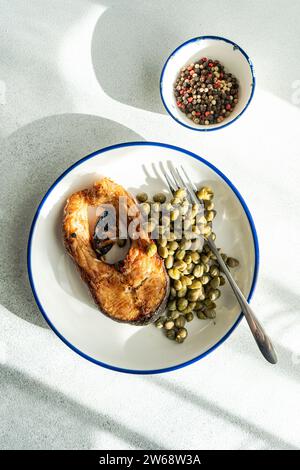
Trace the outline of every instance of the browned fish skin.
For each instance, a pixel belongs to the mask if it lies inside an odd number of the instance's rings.
[[[93,187],[73,194],[68,200],[64,210],[63,231],[65,247],[78,267],[82,278],[87,284],[100,311],[114,320],[139,325],[144,325],[153,321],[162,314],[168,297],[169,283],[168,277],[164,267],[164,263],[158,255],[149,258],[145,251],[150,241],[147,234],[143,234],[143,238],[132,241],[131,247],[125,259],[121,272],[113,265],[109,265],[98,259],[92,246],[88,215],[88,206],[96,207],[102,204],[112,204],[117,210],[120,196],[127,196],[127,203],[128,207],[135,205],[135,201],[125,190],[122,186],[118,185],[108,178],[104,178],[99,182],[95,183]]]

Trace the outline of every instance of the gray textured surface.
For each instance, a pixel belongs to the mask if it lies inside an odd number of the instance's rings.
[[[293,82],[300,79],[298,20],[300,11],[299,2],[277,0],[242,2],[238,1],[126,0],[14,1],[1,4],[0,29],[0,164],[0,230],[0,367],[0,448],[201,448],[298,448],[300,355],[299,342],[300,331],[298,282],[299,276],[299,107],[292,103]],[[275,368],[263,363],[244,323],[223,346],[199,363],[182,370],[159,377],[138,377],[117,374],[100,368],[80,358],[62,344],[45,324],[33,300],[26,276],[26,245],[29,226],[39,200],[56,177],[72,163],[93,150],[117,142],[140,139],[157,140],[185,147],[207,158],[222,169],[240,189],[255,218],[261,246],[261,270],[253,306],[274,339],[279,353],[279,364]],[[164,60],[179,43],[199,34],[224,35],[240,44],[250,55],[255,65],[258,87],[249,111],[234,125],[223,131],[200,135],[179,127],[165,113],[159,99],[158,80]]]

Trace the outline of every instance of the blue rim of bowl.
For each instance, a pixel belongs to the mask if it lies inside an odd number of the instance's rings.
[[[241,313],[229,331],[214,345],[206,351],[192,359],[180,364],[166,368],[150,370],[129,369],[117,367],[97,360],[81,351],[71,343],[58,331],[49,318],[39,299],[38,295],[35,288],[32,272],[31,261],[32,243],[35,227],[41,210],[47,199],[52,191],[67,174],[82,163],[98,155],[114,149],[136,146],[153,146],[167,148],[174,150],[192,157],[209,167],[223,179],[235,194],[242,206],[248,219],[253,238],[255,257],[255,263],[252,283],[248,299],[250,301],[256,285],[259,266],[259,249],[257,233],[252,216],[243,198],[237,189],[233,184],[221,171],[208,161],[197,155],[189,151],[176,146],[157,142],[138,142],[121,143],[103,148],[88,155],[73,164],[59,176],[46,193],[39,205],[34,216],[30,230],[27,249],[27,266],[29,279],[32,291],[36,302],[43,316],[48,324],[57,336],[71,349],[79,355],[93,363],[114,371],[133,374],[155,374],[168,372],[185,367],[203,358],[220,346],[231,334],[243,318],[243,314]]]
[[[223,37],[207,35],[208,36],[201,36],[193,38],[185,42],[180,45],[170,54],[165,63],[162,70],[160,78],[160,93],[161,99],[166,110],[169,115],[179,124],[189,129],[200,132],[210,132],[219,130],[228,126],[235,122],[246,110],[251,102],[253,97],[256,84],[255,74],[253,64],[250,58],[247,54],[239,45],[228,39]],[[251,72],[252,77],[251,92],[250,96],[247,103],[239,114],[235,118],[224,124],[220,126],[213,128],[197,128],[190,126],[174,116],[168,107],[165,101],[163,94],[162,87],[162,83],[165,71],[169,61],[181,48],[192,42],[200,41],[206,39],[210,39],[222,41],[231,44],[234,48],[239,50],[243,55],[246,59],[249,65]]]

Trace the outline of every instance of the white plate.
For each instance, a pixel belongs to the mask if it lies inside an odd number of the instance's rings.
[[[244,50],[235,43],[228,39],[216,36],[203,36],[191,39],[182,44],[174,50],[167,60],[162,71],[160,81],[160,91],[162,100],[165,107],[170,116],[180,124],[193,130],[200,131],[210,131],[223,128],[232,123],[244,113],[251,101],[255,90],[255,78],[253,65],[251,60]],[[196,124],[190,119],[178,108],[174,94],[174,85],[181,68],[203,57],[207,57],[214,60],[219,60],[226,70],[231,73],[238,79],[239,85],[239,100],[233,111],[222,123],[216,124],[212,124],[208,126]]]
[[[122,144],[100,150],[74,164],[53,184],[44,197],[38,208],[32,224],[28,246],[28,272],[35,299],[46,320],[57,335],[77,353],[95,363],[114,370],[135,373],[157,373],[179,368],[203,357],[223,342],[237,325],[241,317],[240,310],[235,299],[228,286],[224,286],[218,308],[216,322],[195,319],[188,325],[189,336],[185,343],[180,345],[165,338],[163,334],[152,325],[140,327],[118,323],[109,319],[98,311],[72,260],[64,249],[61,231],[63,208],[69,195],[92,184],[100,176],[106,175],[122,185],[133,193],[144,190],[152,194],[166,187],[165,182],[156,175],[153,165],[158,168],[159,162],[171,162],[176,167],[182,164],[196,185],[208,183],[215,189],[215,202],[218,213],[214,226],[217,237],[217,243],[224,251],[240,260],[240,267],[235,272],[236,278],[244,294],[249,298],[253,291],[258,271],[258,242],[252,218],[242,198],[234,186],[219,170],[203,159],[183,149],[159,143],[136,142]]]

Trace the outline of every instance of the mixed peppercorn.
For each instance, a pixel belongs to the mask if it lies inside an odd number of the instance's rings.
[[[232,74],[227,72],[224,67],[218,60],[214,60],[203,57],[198,61],[194,62],[189,65],[182,68],[178,76],[174,86],[174,92],[178,108],[190,119],[196,124],[203,125],[219,124],[231,114],[238,101],[239,86],[238,81]]]

